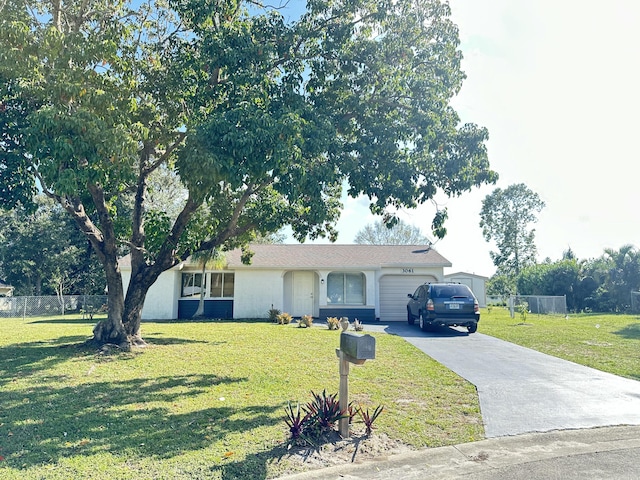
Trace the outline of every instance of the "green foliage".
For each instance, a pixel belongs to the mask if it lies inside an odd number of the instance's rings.
[[[516,311],[519,313],[520,317],[523,322],[526,321],[527,316],[529,312],[529,306],[527,302],[521,302],[521,303],[515,306]]]
[[[278,324],[282,325],[286,325],[290,324],[292,320],[292,316],[288,313],[284,312],[277,315],[276,314],[277,322]]]
[[[525,295],[566,295],[568,311],[581,311],[584,307],[584,298],[590,294],[582,283],[581,278],[583,274],[581,264],[575,259],[571,260],[567,259],[551,263],[538,264],[524,268],[517,279],[518,293]]]
[[[34,197],[35,211],[31,212],[20,205],[9,211],[0,212],[0,277],[16,288],[13,295],[34,295],[103,294],[105,285],[104,276],[97,265],[97,260],[85,237],[73,227],[71,220],[62,209],[44,196]]]
[[[515,280],[506,275],[496,274],[490,278],[486,285],[488,295],[499,296],[505,298],[516,293],[516,287]]]
[[[298,323],[298,327],[304,328],[308,328],[312,327],[313,323],[313,317],[310,315],[303,315]]]
[[[536,193],[527,188],[525,184],[515,184],[503,189],[497,188],[483,200],[480,216],[480,222],[485,240],[496,242],[497,252],[491,250],[490,254],[498,274],[505,275],[514,281],[524,267],[535,264],[536,257],[535,236],[535,230],[529,228],[531,224],[537,221],[536,213],[540,212],[545,205]]]
[[[526,295],[566,295],[568,310],[576,312],[584,311],[609,312],[624,312],[630,309],[631,292],[640,290],[640,255],[633,245],[625,245],[618,250],[606,249],[601,257],[588,260],[578,260],[572,252],[565,252],[562,259],[554,262],[549,261],[524,268],[517,278],[517,288],[519,293]],[[488,293],[493,294],[494,287],[502,278],[497,275],[487,285]]]

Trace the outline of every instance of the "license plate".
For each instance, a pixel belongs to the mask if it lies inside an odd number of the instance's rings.
[[[449,304],[449,309],[460,309],[460,304],[456,303],[453,303]]]

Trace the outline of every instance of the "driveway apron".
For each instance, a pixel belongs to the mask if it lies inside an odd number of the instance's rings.
[[[476,386],[487,437],[495,437],[563,429],[572,429],[619,425],[640,425],[640,382],[620,377],[567,361],[485,335],[477,333],[470,335],[454,329],[446,329],[439,332],[429,333],[422,332],[419,328],[401,324],[390,324],[383,329],[388,333],[399,335],[437,361],[450,369]]]

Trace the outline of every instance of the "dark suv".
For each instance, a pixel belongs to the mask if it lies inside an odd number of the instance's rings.
[[[469,287],[463,284],[451,283],[428,283],[418,287],[415,293],[408,295],[407,313],[408,323],[413,326],[417,317],[421,329],[427,331],[439,326],[465,326],[470,334],[477,331],[477,324],[480,318],[478,301]]]

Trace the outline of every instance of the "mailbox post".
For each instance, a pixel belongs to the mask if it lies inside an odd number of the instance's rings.
[[[358,334],[346,331],[343,331],[340,336],[340,348],[336,350],[337,355],[340,361],[339,407],[341,411],[347,411],[349,402],[348,399],[349,393],[348,383],[349,367],[350,362],[361,366],[367,359],[375,359],[375,338],[367,334]],[[349,417],[340,419],[339,424],[339,432],[342,437],[349,438]]]

